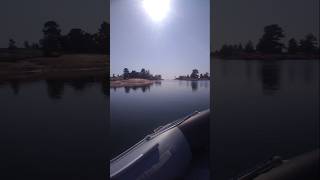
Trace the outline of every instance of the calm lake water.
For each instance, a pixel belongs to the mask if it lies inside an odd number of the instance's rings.
[[[211,165],[213,176],[219,179],[229,179],[260,162],[274,155],[279,155],[285,158],[289,158],[300,153],[319,147],[319,61],[294,60],[276,61],[212,60],[211,73],[214,81],[201,81],[197,82],[166,80],[148,87],[109,89],[105,83],[87,80],[69,81],[60,81],[13,82],[6,84],[0,84],[0,147],[1,170],[0,179],[21,179],[27,177],[34,179],[105,179],[107,171],[108,153],[113,157],[132,145],[159,126],[185,116],[196,110],[201,110],[209,108],[209,88],[213,95],[211,100],[214,107],[211,124]],[[110,89],[111,116],[110,123],[108,119],[108,104],[109,98],[107,94]],[[111,142],[106,141],[109,133]]]
[[[0,168],[1,170],[0,179],[74,179],[106,179],[108,171],[106,165],[108,161],[107,153],[108,115],[107,110],[108,99],[107,94],[109,89],[105,83],[81,79],[69,81],[57,80],[41,81],[25,83],[17,82],[12,82],[8,84],[0,84],[0,141],[1,145],[0,152]]]
[[[229,179],[260,162],[265,160],[274,155],[279,155],[284,158],[288,158],[319,147],[319,60],[290,60],[276,61],[242,60],[218,60],[212,59],[211,73],[213,77],[211,84],[212,89],[214,111],[212,115],[211,127],[210,131],[211,135],[211,165],[213,176],[219,179]]]
[[[158,127],[188,115],[197,110],[204,110],[209,108],[210,100],[210,81],[188,81],[168,80],[164,80],[149,86],[134,88],[122,88],[110,89],[110,109],[111,117],[110,121],[111,139],[111,157],[114,157],[139,141]]]

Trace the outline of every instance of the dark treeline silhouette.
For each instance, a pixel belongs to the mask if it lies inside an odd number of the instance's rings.
[[[8,48],[10,50],[18,49],[17,48],[16,43],[13,39],[9,39]]]
[[[23,48],[26,49],[40,49],[40,45],[39,44],[34,42],[30,44],[29,41],[24,41],[23,44]],[[16,41],[14,39],[10,38],[8,42],[8,49],[11,50],[19,49],[20,48],[16,45]]]
[[[227,44],[223,45],[221,49],[213,53],[213,55],[217,55],[223,57],[234,57],[253,54],[262,54],[285,55],[283,54],[290,55],[298,55],[296,54],[305,55],[319,55],[319,50],[317,38],[313,34],[309,33],[302,39],[298,41],[292,37],[287,43],[282,42],[285,35],[283,30],[278,24],[272,24],[264,27],[264,31],[262,36],[259,40],[256,46],[254,45],[252,41],[248,41],[244,46],[241,43],[232,45]]]
[[[209,73],[207,72],[203,74],[201,72],[200,76],[199,73],[198,69],[193,69],[191,74],[190,75],[180,76],[175,79],[180,80],[209,80],[210,78]]]
[[[130,79],[138,78],[140,79],[157,80],[162,80],[162,76],[160,75],[152,75],[149,70],[145,70],[143,67],[140,72],[133,70],[130,72],[128,68],[124,68],[123,73],[124,74],[120,75],[115,76],[114,73],[110,79],[113,80]]]
[[[43,31],[44,36],[40,41],[40,46],[43,50],[46,56],[53,56],[58,55],[61,53],[94,53],[109,54],[110,25],[106,22],[103,22],[98,30],[98,32],[93,34],[88,33],[83,30],[79,28],[74,28],[70,30],[70,32],[62,36],[60,26],[54,21],[49,21],[44,24]]]
[[[39,43],[29,43],[29,41],[24,41],[23,45],[25,49],[42,49],[44,56],[58,56],[64,53],[87,53],[110,54],[109,46],[110,32],[110,27],[109,23],[105,22],[102,23],[96,33],[91,34],[79,28],[72,28],[66,35],[61,34],[61,29],[58,23],[54,21],[45,22],[42,30],[43,34],[43,38],[39,40]],[[18,49],[14,40],[15,39],[9,39],[8,48],[10,50]]]

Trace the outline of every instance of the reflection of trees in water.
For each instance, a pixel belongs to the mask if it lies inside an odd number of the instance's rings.
[[[178,82],[179,87],[184,86],[184,82],[180,80],[177,80]]]
[[[73,89],[77,91],[81,91],[85,89],[86,85],[88,82],[81,80],[74,80],[70,82],[69,83],[69,84],[72,88],[73,86]]]
[[[314,79],[314,71],[313,67],[315,67],[313,63],[316,61],[305,60],[297,61],[298,60],[294,60],[289,62],[288,61],[287,70],[287,75],[290,82],[291,83],[295,82],[298,79],[303,79],[304,83],[308,83],[307,84],[311,83]]]
[[[0,82],[0,89],[2,85],[3,86],[10,86],[10,87],[12,90],[14,95],[18,95],[20,91],[21,87],[20,81],[16,80],[13,80],[9,82]]]
[[[102,81],[101,82],[101,89],[102,93],[106,96],[109,96],[110,94],[110,84],[108,83],[109,81],[104,80]]]
[[[204,81],[204,87],[207,88],[209,87],[210,83],[210,81]]]
[[[199,82],[198,84],[201,89],[202,87],[203,89],[204,85],[203,81],[199,81]]]
[[[94,83],[98,85],[101,83],[101,91],[104,95],[108,96],[110,91],[110,87],[108,81],[106,80],[90,78],[83,78],[79,79],[49,79],[45,80],[45,82],[47,86],[47,94],[50,98],[55,99],[61,99],[64,93],[65,85],[66,85],[70,87],[76,91],[84,91],[88,85],[92,85]],[[3,84],[10,86],[13,91],[15,95],[19,94],[21,87],[22,84],[23,86],[25,82],[16,80],[12,80],[12,81]]]
[[[190,81],[187,81],[186,84],[188,88],[190,85]]]
[[[295,68],[295,64],[292,63],[294,62],[290,63],[289,62],[288,71],[288,76],[291,83],[295,81],[295,72],[296,74],[295,70],[296,72]]]
[[[124,87],[126,93],[129,93],[130,91],[130,87]]]
[[[187,88],[191,87],[192,91],[197,91],[199,87],[202,88],[206,88],[210,87],[210,81],[208,80],[178,80],[179,82],[179,86],[187,87]]]
[[[154,85],[155,83],[155,86],[161,86],[162,82],[160,81],[155,81]]]
[[[54,99],[60,99],[63,95],[64,91],[64,87],[66,84],[73,88],[76,91],[83,91],[89,86],[87,85],[92,85],[93,83],[97,83],[97,84],[101,83],[101,91],[105,96],[109,95],[109,91],[110,91],[109,85],[107,82],[107,80],[90,78],[83,78],[79,79],[70,79],[66,80],[60,79],[46,79],[48,96]]]
[[[209,84],[210,81],[206,80],[200,80],[202,81],[197,81],[199,82],[199,86],[202,88],[208,88]]]
[[[228,71],[227,64],[228,62],[224,60],[221,61],[222,69],[222,75],[223,77],[227,77],[228,75]]]
[[[47,86],[47,92],[49,97],[53,99],[60,99],[62,96],[64,92],[64,82],[60,80],[46,80]]]
[[[268,95],[273,95],[274,93],[280,89],[280,84],[281,68],[279,62],[273,61],[263,61],[261,65],[260,73],[260,77],[262,82],[263,90],[264,93]]]
[[[192,91],[197,91],[198,89],[198,81],[191,81],[191,85]]]
[[[130,90],[138,91],[136,90],[141,89],[141,90],[144,94],[146,91],[150,91],[150,89],[151,85],[147,85],[143,86],[138,86],[126,87],[128,86],[124,87],[124,89],[126,93],[130,93]],[[114,90],[115,92],[117,88],[114,88]]]
[[[20,82],[15,80],[14,80],[10,82],[10,86],[12,89],[14,94],[17,95],[19,94],[20,90]]]
[[[246,60],[245,63],[246,67],[245,68],[245,72],[247,80],[250,81],[252,76],[252,61]]]
[[[303,73],[303,75],[305,83],[309,83],[312,81],[313,75],[312,77],[313,71],[312,62],[304,62]]]
[[[149,91],[150,90],[150,86],[145,86],[141,87],[142,92],[146,92],[148,90]]]

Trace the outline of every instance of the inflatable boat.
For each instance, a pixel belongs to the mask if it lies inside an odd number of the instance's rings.
[[[315,150],[308,152],[302,154],[286,160],[283,159],[279,156],[275,156],[258,165],[246,173],[233,179],[240,180],[320,180],[320,168],[319,170],[320,153],[319,149],[315,149]]]
[[[195,112],[186,117],[160,127],[154,130],[153,133],[148,135],[136,144],[110,161],[110,178],[113,180],[125,180],[138,179],[145,180],[149,179],[153,180],[176,179],[210,179],[208,162],[209,158],[209,129],[210,111],[208,110],[199,112]]]

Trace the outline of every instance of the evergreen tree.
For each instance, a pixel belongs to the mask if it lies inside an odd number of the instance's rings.
[[[242,52],[243,51],[243,47],[241,43],[239,43],[237,48],[239,52]]]
[[[97,34],[96,33],[95,38],[99,51],[102,53],[109,54],[110,52],[110,41],[109,43],[110,37],[110,24],[106,23],[108,22],[103,22],[100,27]]]
[[[199,77],[198,73],[200,72],[196,69],[193,69],[191,74],[190,77],[196,79]]]
[[[257,50],[264,53],[281,53],[284,46],[284,44],[280,42],[282,38],[284,38],[285,37],[282,29],[279,25],[275,24],[271,24],[273,25],[269,25],[264,28],[264,33],[262,37],[259,41],[257,45]]]
[[[254,46],[252,42],[253,41],[248,41],[245,46],[245,47],[244,51],[248,53],[251,53],[255,51]]]
[[[64,38],[64,48],[69,51],[76,53],[79,53],[88,52],[90,48],[88,45],[90,45],[90,41],[86,40],[86,31],[85,33],[82,29],[76,28],[74,28],[70,30],[70,32]]]
[[[291,38],[288,42],[288,53],[293,54],[297,53],[299,50],[299,46],[297,42],[294,38]]]
[[[32,43],[31,48],[34,49],[39,49],[39,45],[36,43]]]
[[[49,56],[53,55],[53,53],[58,53],[61,47],[61,31],[58,24],[54,21],[47,21],[44,25],[43,31],[44,35],[43,39],[41,40],[40,41],[41,44],[44,51],[45,55]]]
[[[24,41],[24,46],[27,50],[28,48],[29,50],[30,46],[28,41]]]
[[[300,42],[300,50],[303,52],[308,54],[317,53],[317,38],[312,34],[307,34],[304,39],[303,38]]]
[[[8,48],[8,49],[12,50],[17,48],[16,43],[13,39],[9,39]]]
[[[128,79],[130,75],[128,68],[124,68],[123,73],[123,77],[124,79]]]
[[[231,45],[225,45],[227,44],[223,45],[219,53],[223,56],[231,56],[234,52],[234,47]]]

